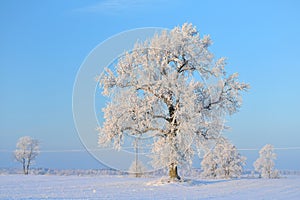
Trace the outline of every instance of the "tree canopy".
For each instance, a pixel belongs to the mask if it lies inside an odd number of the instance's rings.
[[[241,105],[241,91],[246,90],[249,85],[238,81],[238,73],[228,75],[225,70],[226,58],[215,59],[209,48],[212,42],[209,36],[200,37],[198,30],[191,24],[186,23],[169,31],[165,31],[146,41],[136,43],[132,51],[125,53],[115,65],[113,70],[107,68],[100,80],[100,84],[103,89],[103,95],[108,96],[111,100],[103,110],[105,121],[103,126],[99,128],[99,138],[98,143],[102,145],[112,143],[116,149],[121,148],[126,136],[140,136],[146,135],[154,138],[152,148],[152,163],[155,168],[168,167],[172,170],[177,170],[177,166],[191,165],[194,154],[204,148],[212,141],[218,138],[223,128],[224,117],[237,112]]]
[[[30,165],[32,164],[39,153],[39,147],[38,140],[34,139],[29,136],[25,136],[20,138],[19,139],[17,143],[16,148],[16,149],[14,153],[15,158],[18,162],[22,163],[23,169],[24,174],[28,175]]]

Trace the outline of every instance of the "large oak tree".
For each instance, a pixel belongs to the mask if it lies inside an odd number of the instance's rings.
[[[235,113],[241,105],[241,96],[240,92],[248,88],[247,84],[239,82],[237,73],[230,75],[225,72],[225,58],[215,59],[209,48],[212,42],[209,36],[201,37],[195,26],[186,23],[169,31],[165,31],[144,42],[137,42],[132,51],[126,52],[117,62],[113,71],[108,68],[100,80],[104,95],[109,97],[110,101],[103,110],[105,121],[103,126],[99,128],[99,145],[112,143],[116,149],[121,148],[125,137],[129,135],[135,136],[150,135],[154,137],[152,148],[152,163],[155,168],[168,167],[170,177],[174,179],[180,179],[176,166],[191,165],[195,153],[204,148],[211,142],[218,138],[223,128],[223,121],[225,116]]]

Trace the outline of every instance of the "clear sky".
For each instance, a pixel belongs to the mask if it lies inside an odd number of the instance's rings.
[[[224,56],[228,58],[228,71],[240,73],[240,80],[251,84],[251,90],[243,95],[244,104],[239,113],[229,118],[227,125],[231,126],[231,130],[225,133],[239,149],[257,149],[268,143],[278,147],[300,147],[300,108],[299,103],[300,95],[299,82],[300,66],[300,3],[296,0],[249,0],[205,1],[129,0],[79,1],[64,0],[32,1],[0,1],[0,157],[0,167],[11,167],[18,166],[13,160],[11,154],[19,137],[29,135],[41,141],[41,149],[45,151],[84,149],[77,135],[72,115],[72,92],[76,74],[84,59],[94,47],[109,37],[126,30],[143,27],[155,27],[172,28],[185,22],[191,22],[199,29],[201,34],[210,34],[214,43],[211,49],[217,57]],[[96,168],[100,165],[87,153],[66,153],[43,152],[35,166],[40,167],[65,168]],[[300,149],[296,150],[277,150],[279,168],[300,169]],[[251,168],[252,156],[257,156],[257,151],[240,151],[246,155],[251,155],[248,160]]]

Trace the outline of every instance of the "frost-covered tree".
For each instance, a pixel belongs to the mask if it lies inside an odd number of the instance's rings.
[[[135,150],[135,159],[132,163],[129,169],[129,173],[135,175],[135,177],[140,177],[145,173],[147,169],[144,165],[139,159],[139,138],[136,138],[134,142],[133,142]]]
[[[216,171],[218,166],[216,161],[215,156],[213,153],[213,150],[212,150],[207,153],[206,153],[201,162],[201,167],[203,171],[201,174],[204,178],[216,178],[217,176],[217,175]]]
[[[129,169],[129,173],[132,174],[136,175],[134,176],[137,177],[141,177],[147,170],[147,169],[142,162],[138,160],[134,160],[131,165]]]
[[[180,179],[177,170],[177,166],[190,166],[195,153],[219,136],[220,132],[223,128],[223,120],[226,115],[235,113],[241,105],[241,96],[240,92],[248,88],[247,84],[239,82],[237,73],[228,76],[225,70],[225,58],[215,60],[213,54],[208,50],[212,42],[209,36],[201,37],[195,26],[186,23],[169,31],[165,31],[144,42],[137,42],[132,51],[128,52],[116,62],[114,71],[107,68],[105,72],[100,78],[100,85],[103,89],[103,95],[108,96],[111,100],[103,110],[105,120],[103,126],[99,128],[99,138],[98,143],[102,145],[112,143],[116,149],[120,149],[124,143],[125,136],[153,136],[152,155],[153,160],[152,164],[155,168],[168,167],[170,177],[174,179]]]
[[[238,153],[237,148],[226,139],[221,137],[219,141],[214,148],[205,155],[201,163],[201,164],[203,171],[202,175],[205,177],[214,178],[236,178],[241,176],[243,171],[243,167],[245,163],[246,158],[242,156]]]
[[[23,167],[23,171],[26,176],[28,174],[30,165],[31,165],[39,153],[39,144],[38,140],[34,139],[29,136],[20,137],[16,145],[16,149],[14,153],[15,160],[21,163]]]
[[[279,173],[278,170],[274,169],[275,164],[274,160],[276,159],[276,155],[274,152],[274,148],[272,145],[268,144],[267,143],[259,152],[259,158],[255,161],[253,165],[254,165],[255,171],[259,172],[261,177],[266,178],[277,178],[279,177]]]

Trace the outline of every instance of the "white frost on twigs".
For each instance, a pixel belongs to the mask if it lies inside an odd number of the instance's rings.
[[[214,61],[214,56],[208,49],[212,42],[209,36],[200,37],[199,33],[194,25],[185,23],[182,27],[176,27],[169,32],[165,31],[144,42],[138,42],[133,49],[118,60],[114,72],[107,69],[99,82],[103,90],[103,95],[110,97],[111,101],[103,110],[105,120],[103,126],[99,128],[99,144],[112,143],[117,150],[123,146],[125,134],[134,136],[147,134],[154,136],[154,142],[152,146],[154,168],[167,167],[171,164],[180,165],[191,165],[195,153],[204,148],[210,141],[218,138],[223,128],[223,121],[226,115],[235,113],[241,105],[241,91],[246,90],[249,85],[239,82],[237,74],[227,76],[225,69],[225,58]],[[207,80],[214,78],[222,80],[215,84]]]

